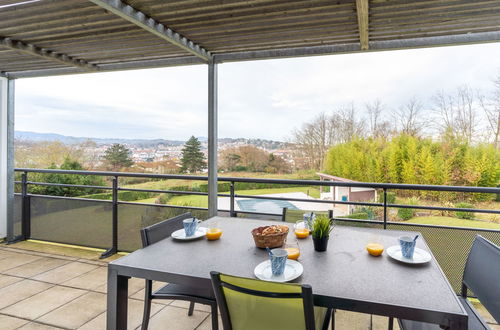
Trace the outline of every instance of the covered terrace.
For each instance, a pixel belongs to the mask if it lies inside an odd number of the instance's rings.
[[[217,107],[218,89],[216,68],[223,63],[307,56],[326,55],[474,44],[500,41],[500,0],[471,1],[457,0],[335,0],[181,0],[177,1],[147,0],[4,0],[0,2],[0,236],[12,243],[30,238],[29,228],[15,227],[14,155],[15,80],[24,78],[191,65],[206,65],[208,84],[207,122],[208,126],[208,218],[218,214],[217,139],[218,114]],[[1,308],[14,310],[16,317],[2,316],[4,322],[14,322],[12,328],[77,328],[86,325],[93,329],[104,328],[103,284],[104,263],[78,256],[64,257],[65,252],[45,254],[30,251],[32,246],[18,245],[19,251],[14,246],[0,248],[0,261],[3,285],[9,287],[19,282],[30,283],[42,291],[76,292],[71,312],[79,311],[89,298],[94,300],[100,307],[81,319],[74,318],[65,323],[61,314],[67,312],[55,301],[51,309],[39,314],[39,308],[23,313],[44,299],[31,291],[25,298],[35,297],[34,303],[28,300],[15,307],[20,301],[6,302]],[[180,313],[175,305],[160,305],[155,307],[162,321],[173,319]],[[208,328],[208,313],[202,310],[197,319],[179,329]],[[56,269],[74,264],[74,273],[62,282],[56,276],[66,276]],[[131,296],[135,305],[139,305],[141,286]],[[43,280],[44,272],[55,272],[53,279]],[[113,244],[107,255],[118,253],[117,244]],[[11,273],[26,264],[21,275]],[[492,240],[499,237],[498,231],[491,233]],[[498,193],[497,187],[483,192]],[[465,244],[472,243],[470,234]],[[131,324],[139,326],[135,319]],[[23,215],[30,212],[24,208]]]

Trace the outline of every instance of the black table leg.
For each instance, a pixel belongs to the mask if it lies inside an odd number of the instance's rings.
[[[107,298],[107,330],[127,330],[127,324],[128,290],[128,281],[129,277],[118,275],[117,271],[108,268]]]

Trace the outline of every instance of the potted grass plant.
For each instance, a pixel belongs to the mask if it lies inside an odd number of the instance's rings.
[[[333,228],[333,224],[331,220],[327,216],[323,215],[316,216],[316,218],[312,226],[312,230],[311,232],[313,240],[315,250],[321,252],[326,251],[327,249],[330,232],[331,232]]]

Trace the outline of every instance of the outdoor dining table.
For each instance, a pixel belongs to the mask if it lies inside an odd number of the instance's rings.
[[[431,261],[422,265],[409,265],[393,260],[384,253],[381,257],[370,256],[365,249],[366,243],[377,242],[387,247],[398,244],[398,236],[417,234],[412,232],[343,226],[336,226],[331,233],[327,252],[315,252],[311,237],[299,240],[300,256],[298,260],[303,265],[304,273],[293,282],[310,284],[313,289],[315,305],[325,307],[440,324],[451,329],[467,329],[467,314],[433,255]],[[168,238],[111,262],[108,266],[107,330],[127,329],[128,278],[133,277],[200,287],[211,287],[210,274],[211,270],[238,276],[254,278],[254,268],[268,258],[267,251],[256,248],[250,231],[254,228],[279,222],[241,218],[213,217],[204,224],[217,221],[224,234],[219,240],[209,241],[204,238],[191,241],[178,241]],[[432,253],[423,238],[418,238],[417,247]],[[294,239],[292,224],[285,223],[291,228],[287,239]]]

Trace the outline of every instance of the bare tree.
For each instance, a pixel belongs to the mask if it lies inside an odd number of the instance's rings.
[[[331,124],[330,123],[333,144],[342,143],[346,143],[351,141],[357,137],[364,137],[365,133],[365,123],[363,119],[358,119],[356,116],[356,110],[353,104],[349,104],[351,105],[341,107],[334,112],[330,118]]]
[[[365,108],[368,116],[369,134],[374,138],[387,138],[391,135],[392,129],[392,124],[388,121],[382,120],[383,110],[383,105],[379,99],[373,101],[375,102],[365,104]]]
[[[477,128],[478,120],[476,114],[477,112],[474,91],[468,86],[464,85],[457,89],[457,107],[456,126],[459,136],[463,138],[468,142],[472,142],[474,136]]]
[[[489,130],[489,134],[492,138],[492,142],[495,148],[500,149],[500,74],[494,81],[494,88],[491,99],[485,100],[484,96],[479,96],[481,107],[485,113]]]
[[[420,101],[416,97],[412,97],[407,103],[402,106],[395,112],[394,117],[397,126],[400,132],[416,137],[421,136],[428,122],[423,113],[423,107]]]
[[[325,113],[320,113],[312,122],[303,124],[301,128],[293,130],[293,139],[298,151],[299,157],[303,158],[303,163],[305,163],[307,168],[314,169],[321,169],[323,165],[323,161],[327,151],[332,142],[331,139],[329,118]]]
[[[479,123],[479,119],[477,115],[478,111],[477,107],[481,98],[477,96],[475,92],[466,84],[456,89],[455,94],[447,94],[442,91],[437,93],[433,98],[436,110],[438,114],[438,126],[440,134],[451,133],[456,137],[471,142],[476,138],[476,134]]]
[[[455,136],[455,127],[454,129],[455,122],[455,118],[454,101],[452,96],[447,94],[443,91],[439,91],[431,98],[435,106],[435,110],[439,119],[434,122],[437,126],[438,132],[442,134],[445,132],[452,132]]]
[[[323,168],[324,159],[330,146],[340,143],[345,143],[350,141],[356,137],[362,137],[364,134],[364,121],[356,118],[354,105],[340,108],[334,112],[329,116],[324,113],[319,114],[312,122],[303,124],[301,128],[293,131],[293,138],[296,148],[296,160],[300,159],[300,163],[305,164],[305,167],[318,170]]]

